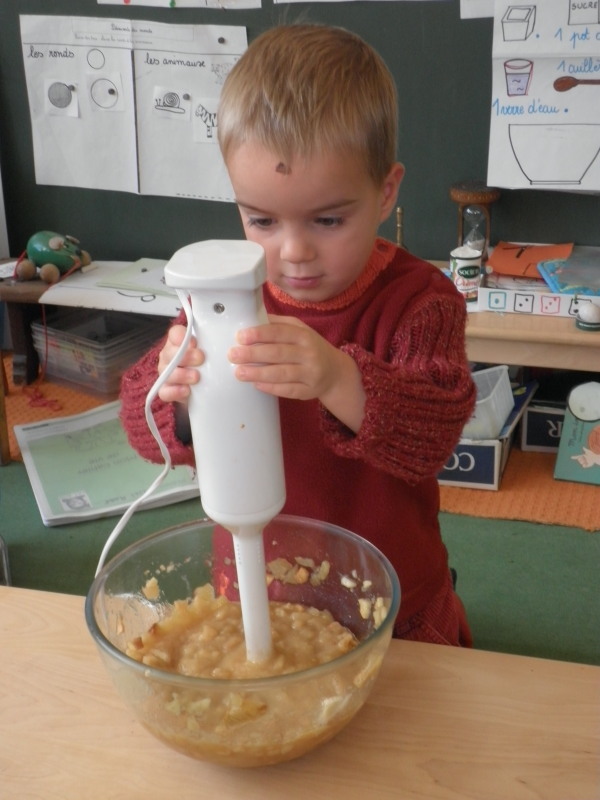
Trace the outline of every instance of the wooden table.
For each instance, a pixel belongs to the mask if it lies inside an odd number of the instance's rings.
[[[579,370],[600,372],[600,331],[595,332],[583,331],[576,327],[574,319],[565,317],[553,318],[536,315],[486,311],[469,313],[466,331],[468,356],[471,361]]]
[[[577,328],[573,318],[563,317],[545,317],[540,315],[482,311],[468,313],[466,330],[467,357],[473,362],[600,372],[600,332],[588,332]],[[442,269],[449,265],[446,261],[430,260],[432,264]]]
[[[233,770],[199,762],[169,750],[140,726],[115,692],[84,623],[83,598],[0,586],[0,797],[12,800],[23,798],[45,800],[160,800],[164,798],[222,800],[338,800],[596,800],[600,795],[600,667],[393,640],[376,686],[366,706],[334,740],[295,762],[253,770]]]

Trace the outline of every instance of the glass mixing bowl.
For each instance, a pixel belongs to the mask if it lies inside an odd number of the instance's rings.
[[[164,530],[139,541],[113,558],[95,578],[85,602],[86,622],[112,680],[124,700],[147,730],[173,749],[196,758],[230,766],[247,767],[272,764],[299,757],[337,734],[364,704],[374,684],[389,644],[400,601],[399,577],[385,556],[366,540],[340,527],[304,518],[279,515],[264,529],[266,562],[284,558],[293,565],[306,564],[311,578],[300,584],[274,579],[269,584],[269,600],[296,602],[331,611],[335,619],[353,632],[359,643],[354,649],[318,667],[273,677],[230,680],[192,677],[145,665],[125,655],[126,645],[170,613],[174,601],[191,598],[195,588],[210,583],[216,594],[235,599],[235,567],[230,535],[211,521],[203,520]]]

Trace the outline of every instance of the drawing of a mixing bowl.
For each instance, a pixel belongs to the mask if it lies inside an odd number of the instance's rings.
[[[509,139],[515,157],[522,172],[531,184],[580,184],[600,152],[600,124],[574,123],[572,124],[509,124]]]

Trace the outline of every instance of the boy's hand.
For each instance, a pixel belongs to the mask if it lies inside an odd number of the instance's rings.
[[[283,397],[306,400],[320,397],[328,390],[332,382],[337,350],[309,327],[295,318],[275,317],[271,324],[241,330],[238,334],[238,345],[231,348],[228,354],[229,360],[237,366],[236,377],[240,380],[254,383],[261,391]]]
[[[359,370],[352,358],[332,345],[307,325],[293,317],[272,316],[270,324],[245,329],[238,332],[238,343],[229,350],[228,356],[231,362],[236,365],[236,377],[242,381],[254,383],[259,390],[276,396],[302,400],[319,399],[328,410],[354,431],[358,430],[363,418],[365,398]]]
[[[187,350],[183,356],[178,367],[174,371],[159,391],[159,398],[165,402],[187,402],[190,394],[190,387],[198,382],[200,377],[198,370],[194,368],[200,366],[204,361],[204,353],[197,347],[196,340],[192,337]],[[186,327],[182,325],[174,325],[169,329],[165,344],[159,355],[158,368],[158,373],[162,374],[175,355],[186,333]]]

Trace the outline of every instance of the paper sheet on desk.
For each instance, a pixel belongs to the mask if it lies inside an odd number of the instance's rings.
[[[174,290],[171,294],[155,292],[152,287],[132,288],[116,288],[105,284],[113,279],[116,283],[124,271],[133,266],[133,262],[93,261],[94,268],[86,272],[77,272],[46,290],[39,301],[45,304],[139,313],[169,317],[175,317],[181,308]],[[160,263],[157,259],[153,263]]]
[[[486,265],[496,273],[518,277],[541,278],[536,266],[540,261],[562,259],[568,258],[572,251],[573,243],[554,245],[539,245],[501,241],[493,249]]]
[[[0,279],[2,280],[13,277],[16,261],[11,262],[7,262],[0,265]]]
[[[141,292],[145,294],[172,297],[176,295],[175,290],[166,285],[164,274],[165,260],[142,258],[97,281],[96,285],[100,288],[108,288],[126,291]]]

